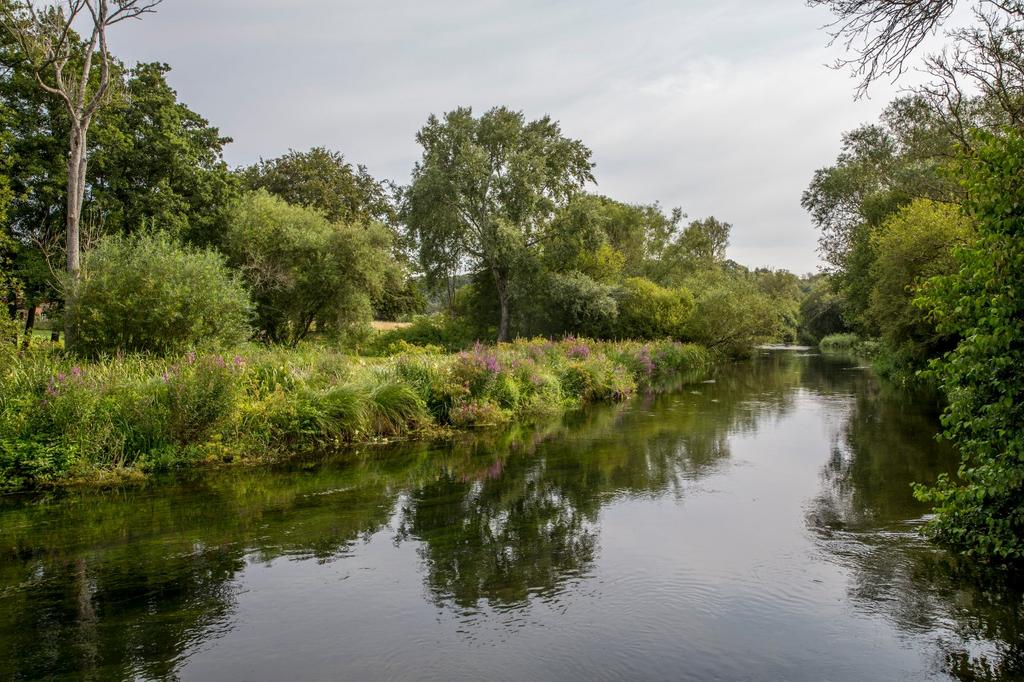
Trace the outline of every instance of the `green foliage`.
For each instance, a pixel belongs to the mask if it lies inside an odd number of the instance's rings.
[[[918,288],[929,277],[952,274],[958,267],[953,255],[954,248],[968,244],[973,239],[973,231],[969,222],[962,214],[959,206],[922,200],[916,200],[899,211],[872,234],[871,245],[875,256],[870,270],[872,285],[867,313],[881,334],[882,340],[890,350],[893,360],[914,369],[921,369],[929,358],[937,356],[951,349],[957,340],[954,336],[938,332],[923,310],[912,304]]]
[[[798,342],[816,346],[827,336],[849,331],[842,314],[842,299],[835,291],[829,277],[822,275],[812,277],[808,285],[809,289],[801,300],[798,315]]]
[[[857,346],[861,343],[861,339],[856,333],[837,333],[828,335],[822,338],[818,344],[820,349],[827,352],[842,353],[852,353]]]
[[[926,282],[918,302],[930,312],[939,333],[954,335],[961,340],[953,351],[932,363],[931,371],[945,391],[949,403],[943,415],[944,436],[958,447],[963,460],[956,478],[943,477],[932,486],[917,486],[917,497],[935,503],[937,515],[929,528],[937,539],[981,558],[997,561],[1020,561],[1024,556],[1024,372],[1024,234],[1024,136],[1017,130],[999,136],[979,134],[975,154],[964,162],[962,172],[967,196],[966,209],[978,232],[977,243],[956,250],[956,271]]]
[[[509,281],[514,264],[547,234],[557,211],[592,178],[591,152],[581,142],[564,137],[557,123],[546,117],[527,123],[522,113],[497,106],[476,119],[469,108],[458,108],[440,119],[432,115],[416,136],[424,154],[413,170],[412,183],[405,196],[405,219],[418,244],[420,262],[431,283],[443,282],[468,263],[473,270],[487,272],[493,277],[500,311],[498,340],[510,338],[511,308]]]
[[[590,402],[624,400],[643,386],[654,391],[665,379],[708,372],[711,358],[703,348],[675,343],[607,343],[570,338],[559,341],[519,341],[494,347],[477,346],[456,356],[420,352],[369,361],[308,344],[292,349],[246,346],[229,356],[188,354],[172,361],[150,356],[127,356],[73,365],[71,358],[53,351],[32,351],[21,357],[0,357],[0,488],[12,489],[128,475],[202,463],[262,460],[305,450],[339,447],[351,442],[406,436],[441,426],[462,428],[507,422],[515,417],[555,412]]]
[[[454,352],[464,349],[477,340],[467,332],[466,325],[447,315],[439,314],[431,316],[418,316],[407,326],[382,333],[360,349],[364,354],[384,356],[393,355],[413,347],[427,348],[432,350]]]
[[[67,315],[76,332],[75,352],[89,356],[111,353],[147,351],[158,353],[176,352],[189,347],[236,343],[247,337],[251,303],[241,283],[227,268],[218,254],[180,246],[165,234],[130,237],[107,237],[85,254],[81,279],[67,284]]]
[[[685,338],[728,355],[747,355],[758,344],[774,340],[779,336],[781,329],[781,318],[775,301],[757,287],[756,282],[740,273],[704,273],[689,280],[690,286],[695,293],[695,309],[685,326],[684,334]]]
[[[296,344],[314,329],[321,334],[340,334],[371,319],[371,298],[382,291],[387,270],[393,263],[390,252],[391,241],[389,232],[379,224],[359,225],[333,224],[316,210],[290,205],[262,190],[245,196],[235,204],[223,244],[232,264],[242,272],[255,298],[257,323],[262,333],[271,341]]]
[[[619,305],[615,296],[616,290],[613,286],[597,281],[583,272],[574,271],[566,273],[550,273],[547,278],[546,295],[524,303],[522,307],[533,314],[538,321],[530,331],[537,331],[550,335],[579,334],[597,338],[607,337],[612,329],[619,314]]]
[[[846,321],[862,334],[875,335],[873,320],[866,316],[873,282],[871,270],[875,255],[870,242],[873,231],[915,198],[928,198],[939,201],[958,200],[961,190],[945,171],[954,153],[955,141],[946,122],[937,118],[933,109],[921,98],[911,96],[895,100],[883,112],[880,123],[860,127],[843,135],[842,150],[833,166],[817,170],[801,201],[821,233],[820,240],[821,251],[833,275],[833,283],[844,303]]]
[[[666,289],[644,278],[628,278],[623,284],[617,296],[619,314],[615,325],[616,335],[621,338],[640,339],[682,338],[687,324],[696,306],[692,295],[688,290],[680,288]]]
[[[426,405],[414,387],[395,381],[383,381],[369,391],[369,421],[374,432],[385,436],[400,435],[415,429],[426,421]]]
[[[386,185],[376,180],[363,165],[352,166],[341,153],[321,147],[315,147],[305,152],[291,150],[281,157],[265,160],[240,170],[239,175],[246,189],[253,191],[264,190],[291,204],[319,210],[330,222],[354,223],[377,222],[392,224],[395,220],[395,211]]]
[[[98,217],[107,233],[130,233],[155,227],[195,243],[207,246],[215,244],[225,227],[228,207],[238,194],[238,184],[222,157],[223,147],[231,141],[205,119],[180,101],[166,79],[171,68],[164,63],[139,64],[123,72],[119,95],[102,113],[90,133],[92,148],[88,168],[90,189],[84,215]]]

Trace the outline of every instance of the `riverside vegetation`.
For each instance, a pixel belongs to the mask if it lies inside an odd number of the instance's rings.
[[[7,489],[46,484],[131,478],[176,466],[233,462],[263,462],[305,451],[335,448],[351,443],[438,433],[443,430],[505,423],[512,419],[550,414],[590,403],[623,401],[642,389],[655,390],[683,374],[702,376],[710,369],[710,354],[698,345],[667,342],[600,342],[568,338],[559,341],[527,340],[447,354],[421,349],[381,358],[355,358],[327,348],[308,345],[293,350],[244,345],[228,353],[199,354],[192,352],[171,359],[137,356],[82,362],[61,353],[37,351],[0,363],[0,485]]]

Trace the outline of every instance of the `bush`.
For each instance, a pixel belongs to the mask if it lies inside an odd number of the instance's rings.
[[[224,245],[233,265],[243,272],[256,300],[257,323],[262,333],[271,341],[296,344],[315,329],[319,333],[339,334],[369,322],[372,316],[371,302],[381,294],[388,275],[395,265],[391,252],[391,235],[379,224],[333,224],[314,209],[290,205],[262,190],[245,196],[233,207]]]
[[[545,296],[534,300],[533,307],[540,308],[536,316],[542,321],[543,333],[556,335],[570,333],[596,337],[606,337],[613,328],[620,309],[614,297],[614,288],[596,281],[587,275],[580,272],[553,273],[548,276]]]
[[[949,402],[942,418],[944,436],[959,449],[962,461],[956,477],[942,476],[933,486],[918,486],[917,497],[935,504],[937,517],[928,525],[935,538],[987,561],[1024,562],[1024,341],[1024,136],[1017,130],[997,136],[979,136],[975,155],[965,163],[963,184],[967,192],[966,209],[975,222],[979,238],[976,244],[956,251],[956,267],[946,276],[928,281],[918,303],[928,310],[940,333],[961,339],[955,349],[931,364],[932,377],[939,382]]]
[[[467,333],[465,326],[447,315],[416,316],[409,326],[391,330],[380,334],[360,349],[364,354],[374,356],[388,356],[412,351],[413,347],[422,348],[434,353],[443,351],[456,352],[472,344],[475,340],[471,334]]]
[[[730,356],[748,355],[756,345],[777,339],[782,331],[782,314],[776,302],[757,287],[755,282],[740,273],[704,273],[690,280],[693,290],[699,292],[696,296],[696,307],[685,326],[684,338]]]
[[[694,310],[694,298],[687,289],[668,289],[642,278],[628,278],[618,295],[618,319],[616,329],[616,335],[621,338],[638,339],[659,339],[663,338],[678,339],[683,335],[686,324]]]
[[[248,336],[251,302],[241,282],[232,275],[220,257],[212,252],[195,250],[179,245],[165,234],[130,237],[107,237],[84,255],[81,279],[67,283],[66,314],[73,330],[74,352],[88,356],[134,352],[174,353],[192,347],[224,345],[240,342]]]
[[[852,353],[861,341],[860,337],[856,334],[852,333],[840,333],[829,335],[821,339],[818,345],[822,351],[837,353]]]

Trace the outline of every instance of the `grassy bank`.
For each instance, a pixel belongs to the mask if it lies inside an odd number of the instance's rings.
[[[361,358],[313,345],[293,350],[246,345],[226,354],[188,355],[172,359],[133,356],[83,363],[56,351],[38,351],[0,360],[0,488],[10,490],[58,484],[142,477],[154,471],[216,463],[273,461],[299,452],[391,438],[433,435],[446,430],[498,424],[535,414],[557,412],[590,403],[622,401],[639,390],[652,389],[681,373],[704,373],[710,369],[710,355],[700,346],[671,343],[606,343],[571,339],[523,341],[451,354],[408,352],[384,358]]]

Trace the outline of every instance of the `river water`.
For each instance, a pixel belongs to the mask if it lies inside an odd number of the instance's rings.
[[[1018,581],[954,560],[918,537],[926,509],[912,499],[910,484],[956,468],[956,457],[933,439],[937,426],[934,401],[891,390],[854,362],[794,351],[766,351],[752,361],[721,370],[713,382],[689,385],[674,393],[569,415],[550,423],[474,434],[450,443],[371,448],[270,469],[218,471],[135,489],[0,500],[0,679],[367,680],[689,679],[794,680],[1016,679],[1024,675],[1024,601]]]

